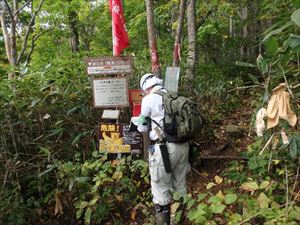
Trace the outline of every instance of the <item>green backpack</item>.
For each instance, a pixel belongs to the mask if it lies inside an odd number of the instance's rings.
[[[167,141],[172,142],[184,142],[189,140],[193,138],[197,134],[201,131],[203,124],[202,117],[196,103],[190,99],[186,97],[178,95],[177,93],[173,92],[166,93],[162,91],[153,92],[163,97],[163,105],[165,113],[164,118],[164,131]]]

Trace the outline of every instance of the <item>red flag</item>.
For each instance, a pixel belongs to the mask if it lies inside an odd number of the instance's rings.
[[[129,40],[126,27],[125,22],[121,0],[110,0],[110,10],[112,18],[112,26],[113,46],[113,55],[115,56],[119,56],[124,48],[128,47],[129,45]]]

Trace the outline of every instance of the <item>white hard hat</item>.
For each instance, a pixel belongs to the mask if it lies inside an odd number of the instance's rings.
[[[140,87],[143,92],[149,88],[156,85],[163,85],[163,80],[159,79],[156,75],[151,73],[146,73],[148,74],[143,75],[140,81]]]

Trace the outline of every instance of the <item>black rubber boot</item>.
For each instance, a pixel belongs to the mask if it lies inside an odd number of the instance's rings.
[[[170,204],[162,206],[160,205],[155,205],[156,217],[156,225],[170,225]]]

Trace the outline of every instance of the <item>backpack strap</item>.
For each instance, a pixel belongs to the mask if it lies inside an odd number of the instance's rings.
[[[167,94],[167,92],[165,92],[160,89],[161,90],[154,91],[153,94],[157,94],[163,97],[163,96]]]
[[[163,144],[164,143],[166,142],[166,141],[164,129],[162,127],[158,122],[150,118],[150,120],[154,122],[160,129],[163,133],[164,135],[163,139],[161,140]]]

